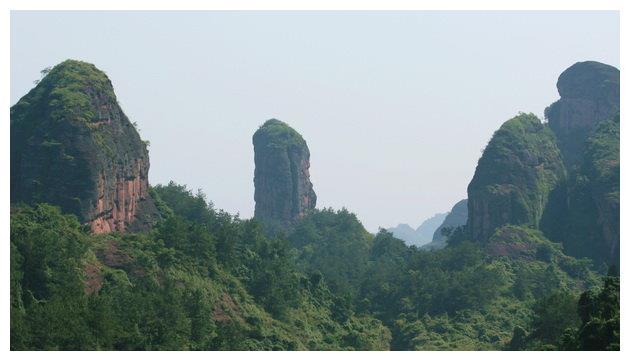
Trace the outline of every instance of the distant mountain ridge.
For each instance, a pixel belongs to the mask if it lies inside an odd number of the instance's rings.
[[[443,222],[450,212],[438,213],[422,222],[415,230],[409,224],[400,224],[395,227],[388,228],[387,231],[391,232],[395,237],[405,241],[406,244],[410,245],[414,245],[419,247],[431,242],[435,231]]]

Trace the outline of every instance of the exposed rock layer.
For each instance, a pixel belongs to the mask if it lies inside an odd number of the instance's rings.
[[[91,64],[69,60],[56,66],[26,95],[11,110],[11,202],[39,203],[44,202],[59,206],[64,212],[76,214],[81,222],[88,223],[94,233],[147,229],[159,215],[148,192],[148,180],[149,160],[145,143],[141,140],[137,131],[118,105],[111,83],[105,74]]]
[[[302,218],[311,210],[315,208],[316,202],[316,196],[309,176],[310,154],[307,145],[302,136],[285,123],[275,119],[271,119],[264,123],[253,135],[253,141],[255,156],[255,217],[270,226],[286,229]]]

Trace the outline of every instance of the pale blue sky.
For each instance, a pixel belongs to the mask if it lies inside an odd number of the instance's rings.
[[[404,222],[416,226],[435,213],[447,210],[464,197],[482,149],[499,125],[522,110],[542,116],[544,108],[558,98],[555,83],[560,72],[577,61],[596,60],[619,67],[619,17],[617,12],[155,12],[11,12],[11,99],[12,105],[31,88],[41,69],[71,58],[91,62],[109,75],[125,113],[140,126],[142,138],[150,140],[151,184],[174,180],[203,190],[217,207],[247,218],[253,216],[253,149],[250,138],[259,125],[272,116],[287,122],[304,136],[311,151],[311,174],[320,207],[347,208],[356,213],[370,231]]]

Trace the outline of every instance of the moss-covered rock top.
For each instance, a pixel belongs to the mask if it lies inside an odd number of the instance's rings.
[[[473,187],[478,184],[504,183],[514,181],[521,182],[530,182],[535,179],[522,178],[520,177],[530,175],[529,169],[533,167],[544,165],[545,175],[551,175],[562,173],[563,169],[559,151],[555,143],[555,139],[551,130],[546,126],[533,114],[522,113],[504,123],[494,134],[491,140],[485,149],[480,159],[472,182],[470,186]],[[531,182],[532,186],[537,185]]]
[[[103,102],[109,102],[116,103],[116,99],[111,82],[105,73],[96,68],[93,64],[75,60],[67,60],[49,69],[42,70],[43,79],[11,109],[18,113],[23,109],[42,102],[39,106],[46,106],[51,118],[57,121],[67,120],[89,122],[99,117],[98,111],[94,109],[94,95],[102,98]]]
[[[546,207],[549,194],[563,181],[565,172],[560,153],[551,130],[534,115],[522,113],[506,122],[496,131],[480,159],[473,178],[468,187],[469,200],[468,207],[468,224],[471,237],[476,240],[487,240],[496,228],[504,224],[525,224],[538,227]]]
[[[259,128],[255,133],[253,137],[254,143],[264,143],[265,146],[270,147],[284,147],[293,146],[306,147],[306,142],[300,134],[287,124],[277,119],[269,119],[262,125]]]

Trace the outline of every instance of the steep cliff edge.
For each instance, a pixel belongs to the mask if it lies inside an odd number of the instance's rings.
[[[577,63],[565,70],[558,79],[557,86],[561,98],[546,109],[545,114],[549,121],[549,126],[555,133],[568,174],[566,194],[557,200],[560,209],[565,208],[564,214],[554,220],[554,234],[551,238],[562,241],[567,254],[578,257],[589,257],[597,263],[619,264],[620,225],[619,204],[619,171],[620,167],[619,144],[620,75],[618,68],[592,61]]]
[[[549,122],[549,125],[556,135],[559,147],[562,153],[566,168],[571,171],[575,166],[579,166],[587,138],[590,136],[600,122],[611,119],[620,110],[620,77],[619,70],[609,65],[593,61],[577,62],[566,70],[558,77],[557,88],[561,98],[545,110],[545,115]]]
[[[468,187],[468,218],[467,229],[472,240],[486,241],[498,227],[506,224],[527,225],[538,228],[546,208],[550,194],[565,181],[565,172],[560,153],[551,130],[532,114],[521,114],[504,123],[495,133],[480,158],[473,178]]]
[[[68,59],[52,68],[37,85],[11,108],[11,203],[36,203],[45,202],[59,206],[63,212],[75,214],[82,223],[88,223],[94,233],[105,233],[113,231],[138,231],[148,229],[158,215],[154,204],[148,192],[148,180],[149,160],[147,148],[134,127],[119,106],[110,81],[106,75],[92,64]]]
[[[285,123],[275,119],[270,119],[259,128],[253,136],[253,143],[255,155],[255,175],[254,179],[255,189],[255,218],[270,226],[286,229],[305,216],[309,211],[314,209],[316,204],[316,196],[309,176],[310,156],[308,147],[301,135]]]
[[[620,225],[620,120],[618,114],[612,120],[601,122],[591,137],[586,141],[584,154],[580,166],[571,178],[569,190],[568,205],[568,222],[564,245],[567,253],[576,257],[590,257],[596,261],[619,266]]]

